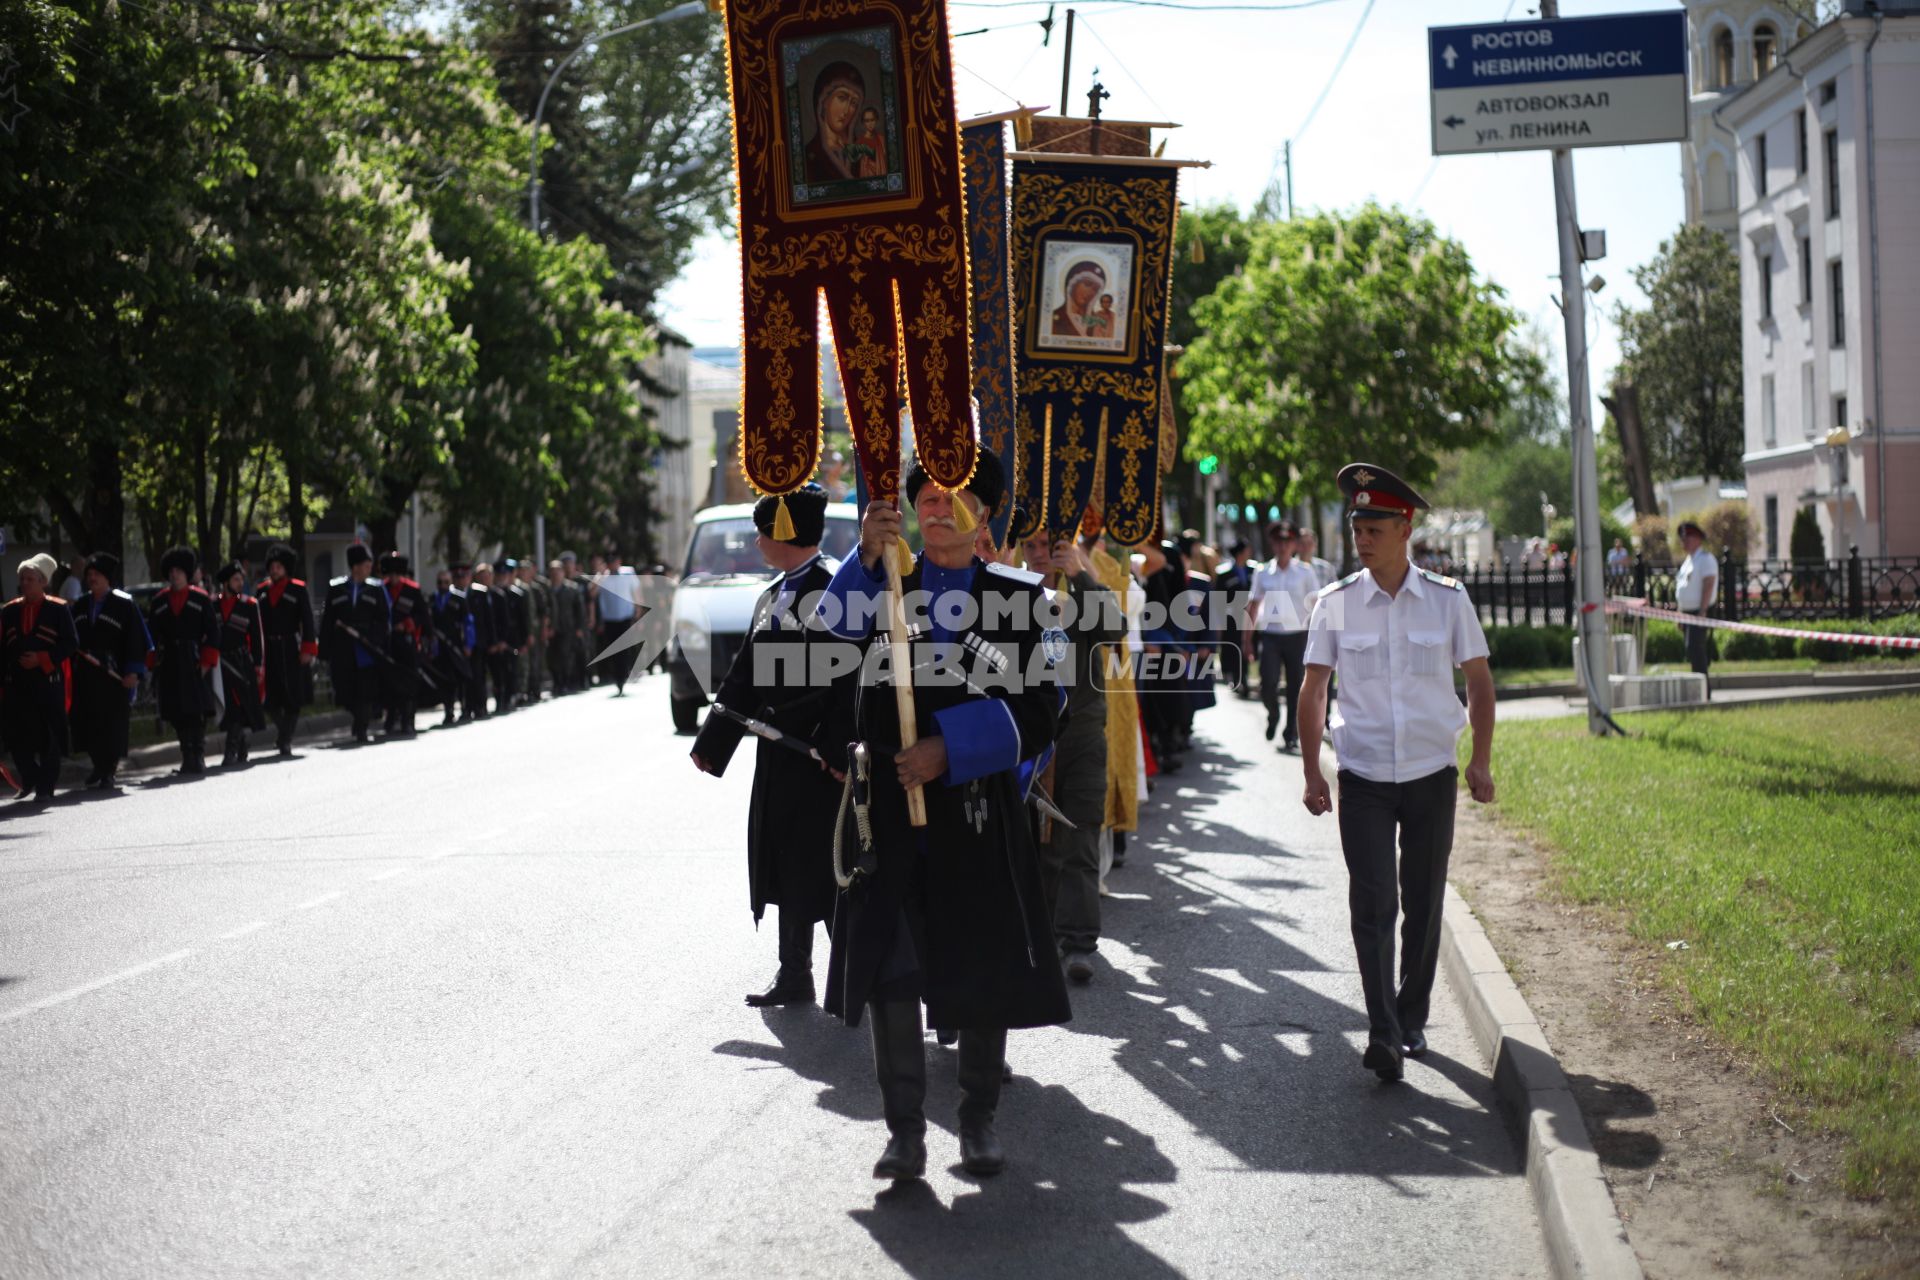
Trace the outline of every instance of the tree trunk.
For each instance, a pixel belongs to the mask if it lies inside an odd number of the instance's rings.
[[[1602,397],[1603,404],[1613,419],[1622,451],[1623,467],[1637,516],[1659,514],[1646,451],[1637,388],[1632,382],[1622,380],[1615,383],[1610,397]]]
[[[299,570],[297,576],[306,577],[308,569],[306,542],[306,511],[303,492],[303,470],[299,456],[290,450],[285,459],[288,478],[288,504],[289,544],[293,549]]]
[[[117,440],[96,436],[88,442],[88,485],[85,497],[85,518],[88,528],[88,551],[109,553],[124,561],[126,511],[119,446]]]
[[[213,549],[213,534],[207,498],[208,438],[209,431],[203,422],[195,427],[191,444],[193,465],[192,498],[194,521],[193,533],[201,562],[204,567]]]

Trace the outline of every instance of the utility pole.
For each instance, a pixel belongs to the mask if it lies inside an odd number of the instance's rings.
[[[1291,163],[1291,138],[1283,142],[1283,157],[1286,191],[1286,205],[1287,217],[1290,222],[1294,216],[1294,199]]]
[[[1064,42],[1063,71],[1060,112],[1064,117],[1068,112],[1072,55],[1075,18],[1075,9],[1069,8],[1066,15],[1066,24]]]
[[[1589,730],[1596,735],[1608,734],[1611,715],[1610,642],[1605,604],[1595,447],[1592,426],[1585,314],[1586,291],[1581,263],[1573,167],[1570,149],[1554,148],[1551,154],[1561,276],[1562,305],[1568,373],[1575,541],[1574,568],[1580,612],[1578,627],[1586,676]],[[1540,17],[1548,21],[1558,17],[1558,0],[1541,0]]]

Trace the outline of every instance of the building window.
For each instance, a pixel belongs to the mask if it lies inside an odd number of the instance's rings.
[[[1775,379],[1772,374],[1762,376],[1760,402],[1762,444],[1764,448],[1774,448],[1777,440],[1777,429],[1775,399]]]
[[[1840,198],[1839,157],[1837,129],[1827,129],[1823,135],[1823,159],[1825,172],[1826,216],[1829,220],[1840,217]]]
[[[1757,194],[1761,196],[1768,194],[1768,156],[1767,135],[1763,132],[1756,137],[1755,152],[1755,185]]]
[[[1779,558],[1779,504],[1777,496],[1769,496],[1765,499],[1764,512],[1766,558],[1771,561]]]
[[[1833,403],[1833,426],[1838,429],[1848,429],[1848,399],[1845,395],[1835,396]]]
[[[1813,261],[1810,236],[1804,233],[1798,236],[1797,244],[1799,257],[1800,275],[1799,303],[1804,306],[1811,303],[1813,290]]]
[[[1819,87],[1819,101],[1821,105],[1827,105],[1835,102],[1837,97],[1837,78],[1826,82]]]
[[[1759,317],[1763,323],[1771,321],[1773,317],[1772,292],[1771,280],[1773,264],[1773,255],[1768,253],[1758,255]]]
[[[1809,138],[1807,113],[1804,109],[1796,114],[1796,173],[1804,178],[1809,172],[1810,167]]]
[[[1832,330],[1831,346],[1837,348],[1846,346],[1845,295],[1843,261],[1835,260],[1829,264],[1831,306],[1830,315]]]
[[[1712,61],[1714,72],[1714,88],[1726,88],[1734,84],[1734,40],[1730,30],[1723,27],[1714,35]]]
[[[1770,24],[1761,24],[1755,31],[1752,38],[1754,73],[1756,79],[1766,76],[1774,66],[1777,44],[1777,35],[1774,27]]]
[[[1811,361],[1802,363],[1800,415],[1804,437],[1809,440],[1813,439],[1816,433],[1815,410],[1815,371]]]

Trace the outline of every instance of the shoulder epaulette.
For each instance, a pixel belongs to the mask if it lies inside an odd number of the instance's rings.
[[[344,575],[333,579],[329,583],[330,587],[340,586],[349,584],[350,580],[350,575]]]
[[[1357,582],[1360,578],[1363,571],[1357,571],[1320,589],[1315,596],[1325,596],[1340,590]]]
[[[1421,568],[1417,571],[1427,580],[1445,588],[1464,591],[1464,586],[1460,581],[1425,568]]]
[[[1043,585],[1045,579],[1043,575],[1024,569],[996,562],[985,562],[983,566],[988,573],[1013,580],[1028,586],[1038,587]]]
[[[133,597],[126,590],[116,588],[111,590],[111,594],[124,600],[132,601]]]

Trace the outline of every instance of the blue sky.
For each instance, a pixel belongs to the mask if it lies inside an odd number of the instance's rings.
[[[1533,0],[1375,0],[1349,59],[1304,133],[1300,129],[1356,28],[1368,0],[1333,0],[1291,11],[1194,12],[1089,1],[1079,6],[1074,53],[1074,105],[1082,112],[1094,68],[1112,95],[1104,110],[1117,118],[1179,121],[1166,154],[1211,160],[1214,167],[1182,174],[1182,196],[1188,203],[1227,200],[1246,208],[1266,189],[1284,139],[1297,135],[1293,161],[1297,208],[1346,209],[1370,199],[1415,209],[1466,246],[1480,270],[1507,290],[1514,307],[1549,331],[1558,361],[1563,330],[1553,299],[1559,287],[1549,156],[1543,151],[1434,160],[1430,154],[1426,30],[1429,26],[1528,18]],[[1609,257],[1594,266],[1608,284],[1588,318],[1595,386],[1604,387],[1619,350],[1610,312],[1619,301],[1642,302],[1630,276],[1680,224],[1684,213],[1679,144],[1575,150],[1576,187],[1583,226],[1607,230]],[[952,30],[1000,29],[955,39],[958,105],[963,116],[1002,110],[1019,103],[1059,105],[1064,4],[1049,48],[1041,48],[1038,24],[1047,4],[950,3]],[[712,235],[663,300],[663,319],[702,346],[737,343],[739,276],[732,238]],[[1680,7],[1656,2],[1601,4],[1564,0],[1563,16]]]

